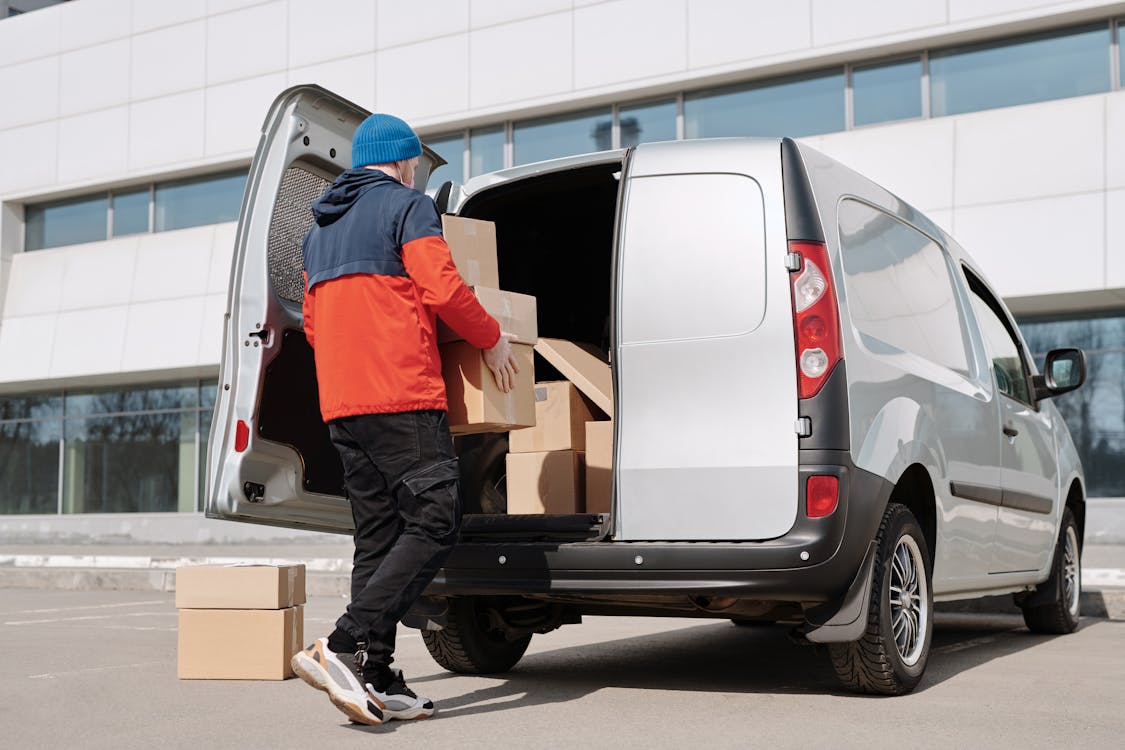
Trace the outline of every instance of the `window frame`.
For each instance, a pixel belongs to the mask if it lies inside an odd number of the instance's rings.
[[[1032,382],[1034,367],[1030,363],[1029,355],[1014,321],[992,292],[978,275],[962,262],[961,267],[964,275],[969,294],[974,295],[997,317],[1005,331],[1015,345],[1028,397],[1027,402],[1004,391],[1000,388],[995,376],[992,353],[988,351],[990,344],[975,309],[972,309],[973,320],[985,350],[987,371],[997,392],[1015,402],[1029,407],[1036,411],[1040,409],[1039,402],[1034,399],[1034,388]]]

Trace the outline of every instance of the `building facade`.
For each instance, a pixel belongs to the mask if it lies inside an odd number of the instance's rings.
[[[548,158],[657,140],[744,135],[793,135],[873,178],[944,225],[975,256],[1018,316],[1033,351],[1074,343],[1089,352],[1090,382],[1059,402],[1085,460],[1091,496],[1108,509],[1125,496],[1125,96],[1125,2],[1025,0],[431,0],[75,0],[58,4],[24,2],[23,12],[0,20],[0,333],[0,529],[51,528],[109,514],[169,514],[198,520],[203,460],[214,398],[235,226],[248,167],[268,105],[288,85],[316,82],[369,109],[402,115],[448,162],[430,184]]]

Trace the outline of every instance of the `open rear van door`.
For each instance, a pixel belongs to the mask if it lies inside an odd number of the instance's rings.
[[[304,289],[301,243],[313,220],[310,204],[351,164],[351,135],[369,112],[318,86],[297,86],[281,93],[270,108],[250,171],[239,220],[226,315],[218,398],[208,447],[206,516],[297,528],[349,533],[353,522],[343,489],[342,467],[320,416],[312,352],[303,334],[301,306]],[[445,161],[425,147],[416,176],[416,188],[423,191],[430,172]]]

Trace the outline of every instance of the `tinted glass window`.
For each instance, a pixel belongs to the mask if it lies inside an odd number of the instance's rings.
[[[196,385],[174,385],[161,387],[121,389],[66,393],[65,408],[67,416],[73,416],[79,414],[110,414],[137,411],[171,410],[196,407],[199,395]]]
[[[954,48],[930,53],[931,114],[938,116],[1108,91],[1110,87],[1110,69],[1107,63],[1110,40],[1108,23],[1065,31],[1024,36],[1002,43],[991,43]]]
[[[125,192],[114,193],[112,197],[113,221],[112,235],[117,236],[149,232],[150,189],[146,187],[140,190]]]
[[[464,182],[463,173],[463,162],[464,140],[463,134],[459,133],[448,136],[423,139],[425,144],[443,158],[447,163],[431,173],[427,185],[427,191],[437,190],[444,182],[449,181],[460,183]]]
[[[1030,402],[1027,380],[1018,346],[1001,317],[975,290],[971,297],[974,310],[988,349],[995,381],[1000,391],[1008,396],[1025,403]]]
[[[612,116],[609,109],[588,111],[572,115],[531,120],[515,123],[513,127],[513,159],[515,166],[559,157],[605,150],[611,148]]]
[[[31,514],[56,513],[58,506],[58,484],[59,440],[61,436],[61,423],[57,420],[43,421],[0,422],[0,514]]]
[[[102,240],[106,240],[108,200],[106,195],[102,194],[94,197],[87,197],[37,205],[28,205],[25,210],[25,250],[34,250]]]
[[[677,105],[675,100],[653,103],[619,108],[619,121],[620,147],[630,147],[646,142],[676,140],[676,125]]]
[[[1103,316],[1021,320],[1019,325],[1030,350],[1041,369],[1046,352],[1054,348],[1077,346],[1087,353],[1087,380],[1081,388],[1052,400],[1064,418],[1083,463],[1089,497],[1125,497],[1125,473],[1120,468],[1125,465],[1125,314],[1120,311]]]
[[[895,349],[912,353],[957,372],[968,374],[969,364],[960,309],[955,294],[951,268],[944,252],[932,239],[888,214],[852,199],[840,203],[839,216],[846,295],[852,321],[870,349],[879,350],[888,345]]]
[[[470,134],[470,177],[499,170],[504,168],[504,155],[505,129],[503,125],[494,127],[479,129],[473,129]]]
[[[920,58],[884,64],[860,67],[853,69],[853,123],[858,126],[880,122],[922,117],[921,78],[922,68]]]
[[[687,95],[683,98],[686,138],[734,136],[801,136],[845,130],[845,82],[843,68],[809,75],[781,78],[749,85],[702,92]]]
[[[26,396],[0,396],[0,420],[23,419],[41,419],[62,415],[62,397],[54,394],[38,394]]]
[[[247,174],[244,170],[223,175],[190,179],[157,184],[154,195],[155,232],[237,220],[246,183]]]

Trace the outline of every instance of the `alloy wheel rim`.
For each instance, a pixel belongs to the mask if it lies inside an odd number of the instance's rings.
[[[1063,562],[1063,575],[1064,599],[1069,613],[1073,615],[1078,612],[1081,586],[1080,571],[1080,560],[1078,548],[1077,536],[1073,526],[1068,526],[1065,534]]]
[[[892,632],[899,656],[907,666],[914,666],[922,656],[929,616],[929,605],[924,563],[920,550],[914,539],[909,536],[903,536],[896,545],[890,560],[889,595]]]

